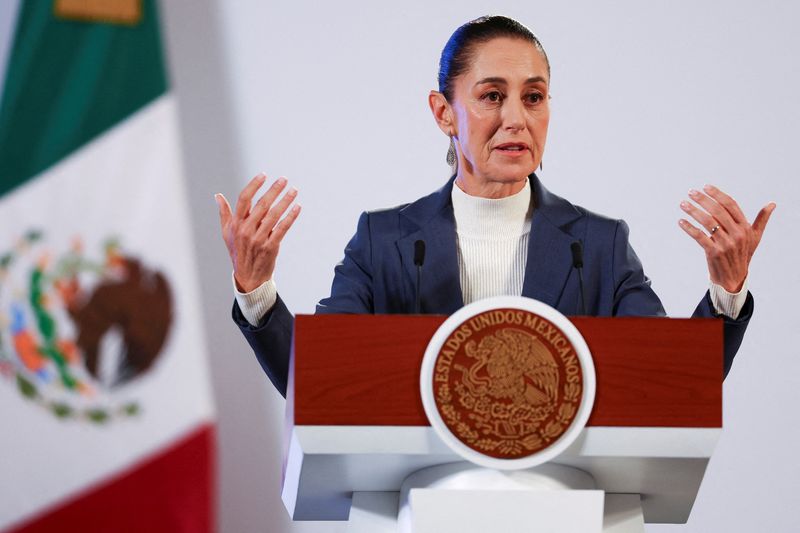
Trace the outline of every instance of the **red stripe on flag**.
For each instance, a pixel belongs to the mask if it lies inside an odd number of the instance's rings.
[[[206,425],[196,430],[175,444],[107,481],[99,484],[13,529],[6,533],[143,533],[207,533],[215,530],[215,434],[213,425]]]

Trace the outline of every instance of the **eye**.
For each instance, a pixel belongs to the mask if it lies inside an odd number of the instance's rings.
[[[503,96],[500,92],[495,90],[496,91],[490,91],[481,96],[481,100],[491,103],[499,103],[503,100]]]
[[[536,93],[531,93],[526,96],[526,101],[527,103],[535,105],[540,103],[545,100],[544,95],[538,92],[534,92]]]

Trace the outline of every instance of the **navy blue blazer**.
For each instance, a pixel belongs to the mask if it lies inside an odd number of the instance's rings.
[[[412,203],[393,208],[362,213],[355,235],[347,245],[344,258],[336,267],[330,296],[320,301],[316,313],[413,313],[415,304],[416,268],[413,261],[415,240],[426,242],[426,256],[420,289],[422,313],[450,315],[464,305],[459,278],[455,221],[451,199],[452,177],[443,188]],[[577,273],[572,266],[571,244],[578,240],[583,243],[586,314],[594,316],[665,316],[665,312],[629,242],[625,221],[607,218],[574,205],[544,188],[534,173],[530,177],[534,207],[522,295],[545,302],[566,315],[579,315],[579,285]],[[286,392],[293,322],[293,317],[279,296],[277,303],[257,327],[249,325],[234,301],[233,316],[273,384],[285,396]],[[693,317],[721,317],[724,321],[724,371],[727,375],[752,313],[753,300],[750,294],[738,320],[716,315],[708,291],[695,310]]]

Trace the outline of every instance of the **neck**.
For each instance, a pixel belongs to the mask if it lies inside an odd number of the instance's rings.
[[[502,198],[485,198],[469,195],[458,187],[453,187],[451,197],[457,232],[460,237],[468,237],[488,240],[510,238],[517,238],[529,228],[532,213],[531,196],[531,189],[526,179],[522,189],[517,194]]]
[[[455,185],[468,195],[478,197],[495,199],[508,197],[519,193],[525,186],[527,182],[527,176],[523,176],[519,179],[507,181],[501,181],[483,180],[464,174],[459,170],[455,180]]]

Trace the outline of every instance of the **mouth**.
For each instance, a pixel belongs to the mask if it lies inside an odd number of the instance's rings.
[[[521,156],[529,151],[529,146],[524,143],[511,142],[507,143],[504,143],[497,146],[493,149],[503,154],[508,156],[517,157]]]

